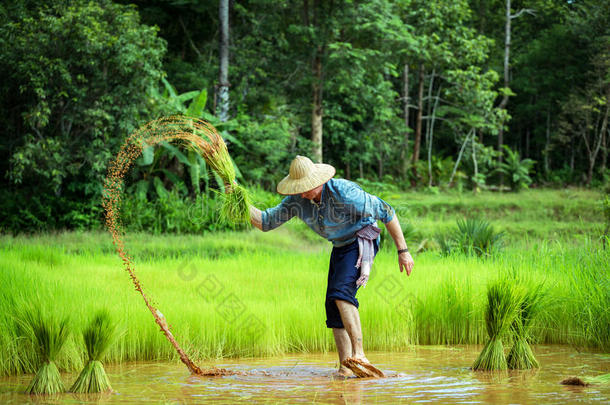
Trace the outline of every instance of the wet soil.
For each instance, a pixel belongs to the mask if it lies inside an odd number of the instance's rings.
[[[180,363],[154,362],[107,365],[106,369],[115,393],[100,395],[82,395],[64,394],[53,397],[37,398],[22,394],[32,376],[0,377],[0,403],[134,403],[143,402],[166,403],[297,403],[351,404],[432,402],[430,403],[486,403],[503,404],[608,403],[610,399],[610,386],[592,384],[587,387],[560,385],[561,381],[568,377],[591,376],[610,372],[610,354],[578,352],[566,346],[538,346],[533,350],[541,364],[540,370],[500,372],[474,372],[468,369],[482,348],[478,346],[459,347],[417,346],[400,353],[374,352],[366,353],[369,360],[389,377],[383,378],[363,378],[335,379],[331,378],[339,363],[334,354],[303,354],[272,358],[228,359],[213,362],[202,362],[202,368],[216,367],[230,371],[233,375],[208,377],[194,376]],[[62,373],[63,380],[68,386],[76,377],[77,373]]]

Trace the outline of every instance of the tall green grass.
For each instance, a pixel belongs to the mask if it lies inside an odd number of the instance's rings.
[[[413,344],[483,344],[487,337],[484,314],[487,284],[497,279],[527,280],[528,285],[546,284],[548,305],[531,324],[531,337],[535,342],[567,344],[599,350],[610,350],[610,269],[610,251],[602,249],[598,237],[603,229],[594,192],[534,190],[515,195],[427,195],[411,193],[382,196],[393,203],[402,222],[410,224],[407,241],[410,247],[455,225],[456,218],[475,212],[487,218],[497,229],[506,233],[504,248],[493,257],[470,257],[456,251],[443,258],[437,251],[427,251],[415,256],[415,269],[409,278],[399,270],[393,243],[387,243],[377,255],[368,287],[358,292],[366,350],[403,350]],[[132,233],[124,239],[143,283],[188,353],[197,358],[279,355],[290,352],[323,352],[334,350],[332,334],[325,328],[324,297],[331,246],[294,219],[276,231],[264,233],[258,231],[162,236]],[[22,302],[38,298],[49,301],[58,312],[69,310],[74,330],[82,330],[99,307],[106,308],[124,333],[109,350],[105,359],[110,362],[168,359],[179,360],[129,282],[107,233],[74,232],[23,236],[0,236],[0,375],[36,372],[38,359],[18,335],[12,318]],[[56,364],[60,370],[81,370],[88,356],[74,336],[70,338]],[[259,192],[253,198],[259,208],[274,204],[274,198],[263,201]]]
[[[131,247],[142,282],[189,352],[198,358],[275,355],[291,352],[325,352],[334,349],[332,335],[325,327],[324,296],[330,246],[311,244],[299,238],[289,228],[268,233],[256,232],[212,235],[203,237],[130,235],[126,245]],[[496,257],[486,259],[455,254],[444,258],[434,251],[416,256],[416,266],[410,278],[399,272],[395,252],[382,250],[377,256],[368,288],[358,292],[366,350],[403,350],[411,344],[482,344],[487,336],[484,318],[487,283],[500,277],[526,276],[534,283],[546,282],[552,306],[532,324],[532,335],[541,343],[562,343],[608,350],[610,346],[607,303],[610,299],[608,264],[610,254],[593,241],[576,248],[569,243],[530,243],[509,245]],[[108,352],[107,361],[177,359],[174,351],[161,334],[121,268],[120,259],[114,255],[109,237],[104,234],[65,234],[24,238],[4,237],[0,252],[0,374],[11,374],[35,371],[35,358],[21,346],[10,316],[15,310],[16,302],[36,296],[51,301],[57,311],[70,310],[75,328],[83,328],[97,308],[104,307],[126,332]],[[72,338],[58,364],[61,370],[81,368],[85,354]]]
[[[449,235],[441,235],[438,237],[441,253],[446,256],[455,251],[470,255],[485,256],[490,256],[499,250],[504,236],[502,232],[497,232],[489,222],[480,218],[461,218],[456,221],[456,227]]]

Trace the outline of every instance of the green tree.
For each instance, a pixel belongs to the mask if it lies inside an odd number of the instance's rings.
[[[106,164],[124,137],[150,116],[153,109],[152,90],[163,75],[161,63],[166,43],[157,36],[157,29],[140,24],[135,8],[115,4],[108,0],[90,2],[82,0],[72,2],[56,1],[44,4],[14,1],[4,5],[0,25],[0,72],[4,79],[0,88],[0,125],[5,131],[0,140],[1,159],[6,173],[2,204],[11,217],[3,224],[9,228],[84,225],[95,223]]]

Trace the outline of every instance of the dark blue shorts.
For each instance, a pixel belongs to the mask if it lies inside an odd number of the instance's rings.
[[[334,247],[331,254],[328,277],[328,281],[325,306],[326,308],[326,324],[328,328],[344,328],[343,323],[339,311],[335,302],[338,299],[349,302],[357,308],[359,307],[358,301],[355,297],[357,291],[356,282],[360,275],[360,269],[355,267],[359,255],[358,242],[356,241],[348,245],[341,247]],[[375,255],[378,250],[378,246],[377,241],[374,241]]]

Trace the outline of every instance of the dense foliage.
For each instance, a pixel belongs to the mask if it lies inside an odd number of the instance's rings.
[[[379,0],[361,1],[277,0],[271,8],[267,0],[232,1],[229,12],[229,120],[216,119],[219,78],[219,3],[196,0],[47,1],[9,0],[0,5],[0,129],[0,160],[2,179],[0,229],[13,231],[49,228],[91,228],[101,224],[100,195],[106,166],[124,138],[138,126],[161,115],[187,113],[210,121],[220,129],[239,170],[238,181],[272,190],[284,174],[292,157],[299,152],[335,165],[341,177],[393,184],[400,188],[412,187],[519,190],[530,185],[601,184],[610,178],[607,167],[610,96],[610,4],[599,0],[514,0],[506,15],[507,0]],[[210,213],[204,222],[191,225],[183,207],[213,199],[209,190],[219,184],[198,157],[165,144],[147,151],[131,172],[126,202],[127,228],[195,233],[220,227]],[[184,217],[181,225],[157,222],[163,216]],[[510,24],[510,46],[505,46],[507,20]]]
[[[0,125],[4,134],[0,140],[1,165],[3,174],[2,211],[10,213],[9,218],[3,218],[4,226],[10,229],[76,226],[88,227],[97,221],[100,197],[107,164],[126,134],[134,130],[152,111],[150,92],[163,76],[161,59],[165,52],[165,41],[157,36],[157,29],[141,24],[138,13],[132,8],[115,4],[109,1],[93,2],[80,1],[72,2],[55,1],[51,2],[8,2],[0,16],[0,74],[3,78],[0,90]]]

